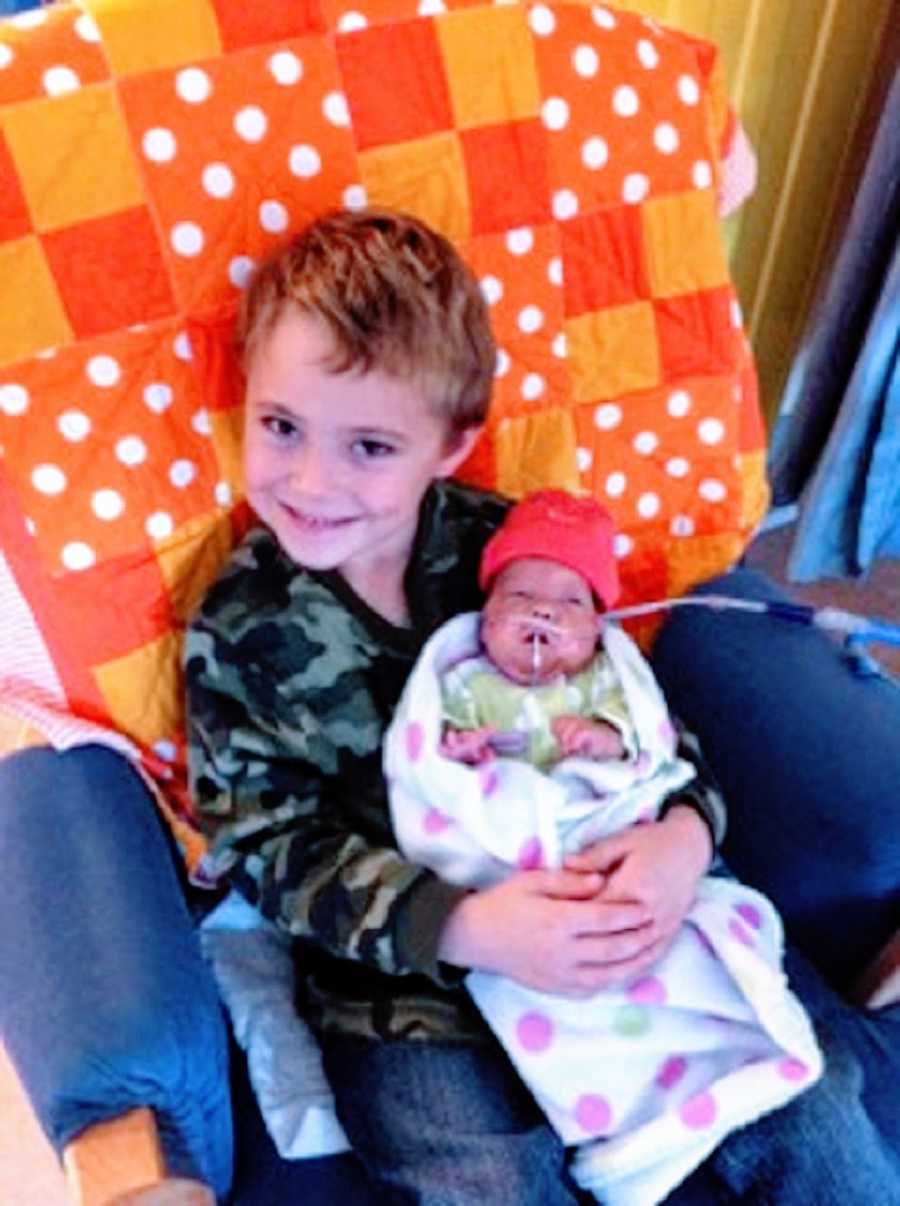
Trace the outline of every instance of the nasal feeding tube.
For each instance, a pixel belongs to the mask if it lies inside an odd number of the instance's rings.
[[[688,606],[698,606],[715,611],[732,610],[771,617],[844,635],[845,651],[859,659],[857,666],[860,673],[880,673],[878,666],[860,657],[862,644],[869,642],[879,642],[900,646],[900,625],[831,607],[815,608],[811,606],[782,600],[761,601],[716,594],[703,595],[687,595],[676,598],[651,601],[605,612],[599,620],[597,632],[602,632],[603,624]],[[540,633],[559,636],[562,631],[559,626],[538,616],[526,617],[507,617],[501,622],[528,626],[531,645],[532,684],[539,682],[542,665]],[[511,754],[521,752],[525,735],[511,732],[494,734],[490,742],[497,753]]]

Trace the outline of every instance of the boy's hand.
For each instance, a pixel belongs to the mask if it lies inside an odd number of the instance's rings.
[[[614,726],[603,721],[595,721],[575,715],[566,715],[555,718],[551,723],[551,729],[564,757],[579,755],[599,760],[615,760],[623,758],[626,752],[622,736]]]
[[[643,906],[664,951],[673,939],[694,899],[698,880],[707,870],[713,852],[708,827],[691,807],[675,805],[661,822],[633,826],[621,833],[602,840],[583,851],[566,859],[564,867],[589,875],[599,871],[604,875],[603,899],[611,903],[631,902]]]
[[[583,999],[604,988],[633,980],[654,964],[665,947],[646,906],[637,902],[611,900],[600,894],[604,877],[595,872],[537,870],[518,873],[496,886],[469,894],[457,905],[446,922],[439,945],[439,958],[454,965],[505,975],[522,984],[557,995]]]
[[[460,730],[448,727],[444,732],[438,751],[445,757],[471,765],[476,765],[494,756],[489,742],[495,731],[492,727],[467,730]]]

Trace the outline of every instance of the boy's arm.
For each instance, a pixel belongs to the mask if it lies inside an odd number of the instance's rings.
[[[211,843],[213,863],[263,914],[292,935],[308,938],[333,955],[365,962],[388,974],[425,973],[440,983],[457,983],[456,975],[438,962],[437,947],[440,930],[465,891],[444,883],[431,872],[402,858],[396,849],[362,833],[367,797],[365,776],[358,780],[358,799],[338,799],[338,792],[354,791],[341,774],[341,749],[320,717],[333,709],[349,712],[343,727],[353,742],[352,701],[343,700],[316,708],[292,705],[288,717],[272,683],[246,664],[247,652],[198,622],[187,634],[185,667],[188,696],[188,758],[192,792]],[[312,686],[308,693],[312,700],[323,693]]]
[[[690,763],[695,769],[695,777],[686,785],[678,789],[665,799],[660,810],[661,820],[676,806],[684,806],[693,810],[708,828],[713,851],[718,849],[725,835],[727,820],[726,805],[718,785],[702,752],[698,739],[676,719],[672,717],[678,738],[676,756]]]

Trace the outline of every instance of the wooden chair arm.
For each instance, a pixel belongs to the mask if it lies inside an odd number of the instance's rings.
[[[155,1118],[150,1108],[138,1108],[105,1122],[96,1124],[83,1131],[66,1148],[63,1159],[73,1206],[107,1206],[119,1196],[161,1181],[166,1175]]]
[[[854,1000],[867,1008],[878,1009],[900,1002],[900,931],[887,944],[864,972],[854,987],[852,995]]]
[[[149,1108],[138,1108],[109,1121],[92,1126],[83,1132],[66,1148],[63,1161],[67,1176],[72,1206],[215,1206],[215,1198],[211,1191],[199,1182],[167,1177],[154,1115]]]

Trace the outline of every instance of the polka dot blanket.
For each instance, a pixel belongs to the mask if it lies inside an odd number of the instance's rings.
[[[517,497],[544,485],[592,492],[615,513],[625,602],[678,593],[736,561],[766,506],[763,441],[752,361],[720,237],[717,206],[739,143],[714,47],[613,6],[576,2],[490,4],[469,0],[298,0],[290,4],[247,4],[240,0],[63,0],[0,22],[0,270],[5,298],[0,344],[0,711],[16,713],[58,746],[89,739],[119,743],[157,784],[191,859],[200,852],[186,796],[179,649],[184,622],[248,522],[239,467],[241,382],[229,341],[236,303],[255,263],[290,231],[326,208],[376,203],[412,211],[450,236],[479,276],[499,345],[491,418],[462,476]]]
[[[576,1000],[536,991],[500,976],[476,971],[466,977],[466,987],[562,1141],[576,1148],[573,1170],[580,1185],[611,1206],[649,1206],[660,1201],[733,1130],[786,1103],[821,1075],[822,1058],[806,1013],[788,988],[781,969],[782,925],[771,903],[758,892],[726,878],[706,876],[674,943],[649,974],[624,987]],[[478,616],[471,614],[454,618],[429,640],[408,682],[384,746],[395,834],[404,853],[450,882],[478,888],[496,882],[516,869],[559,865],[565,852],[655,816],[662,799],[693,772],[674,757],[672,728],[649,668],[628,636],[608,625],[603,642],[624,690],[639,744],[625,768],[569,757],[549,774],[502,755],[475,767],[449,761],[440,754],[442,672],[478,650]]]

